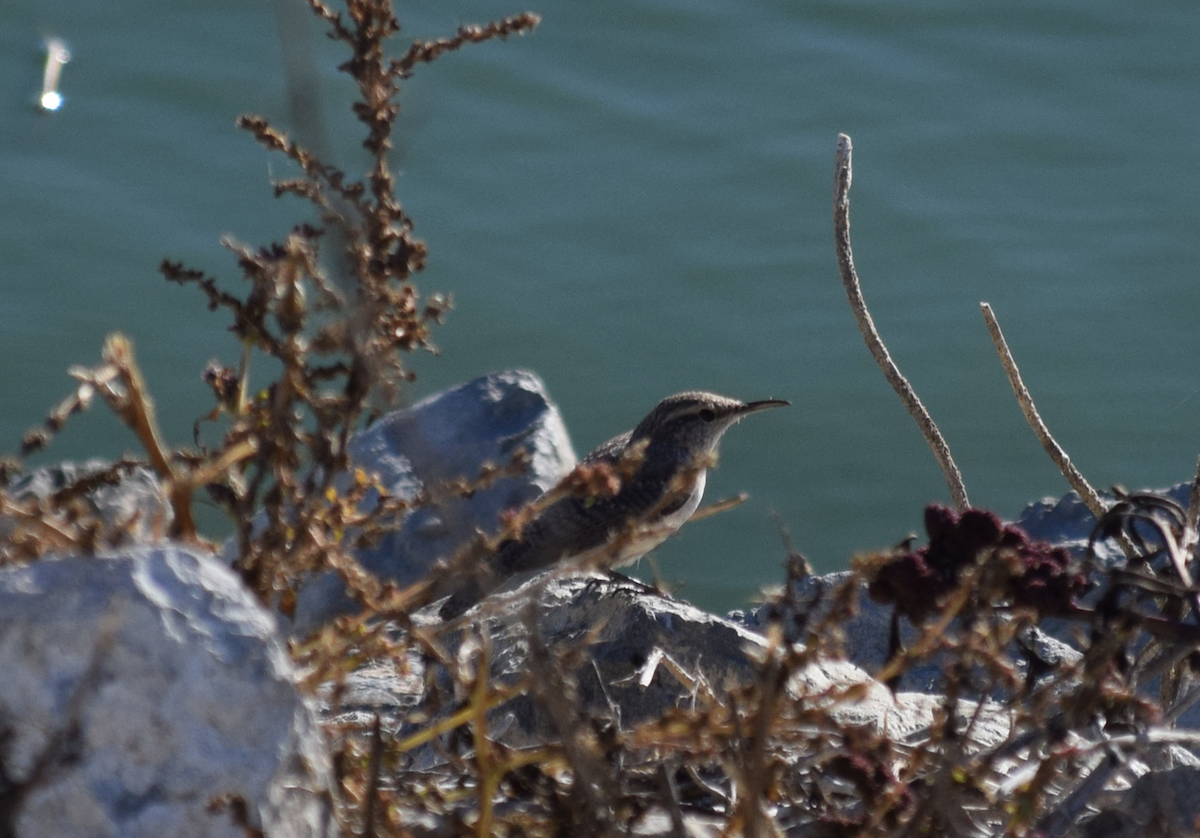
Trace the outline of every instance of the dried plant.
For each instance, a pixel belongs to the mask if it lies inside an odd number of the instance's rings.
[[[192,507],[196,490],[205,489],[228,513],[235,529],[237,568],[258,596],[287,610],[298,580],[319,569],[333,567],[357,590],[370,584],[350,559],[351,548],[378,533],[376,521],[404,504],[384,502],[364,513],[362,501],[376,486],[371,476],[353,469],[346,450],[349,439],[369,412],[391,403],[410,374],[403,365],[404,352],[433,349],[431,329],[451,307],[450,297],[437,293],[421,296],[411,278],[424,267],[425,251],[396,195],[388,157],[399,112],[398,87],[421,64],[464,45],[530,31],[538,21],[526,13],[481,27],[463,26],[453,38],[412,44],[403,55],[391,59],[384,48],[400,27],[388,0],[349,0],[343,13],[317,1],[309,5],[353,55],[341,68],[353,78],[360,94],[352,112],[363,127],[370,166],[359,180],[317,157],[260,116],[243,116],[237,123],[269,150],[285,155],[297,168],[298,176],[275,183],[276,195],[297,195],[314,205],[320,225],[298,224],[282,242],[255,249],[227,238],[224,243],[236,257],[247,291],[224,291],[215,279],[168,260],[160,268],[168,280],[200,289],[211,310],[224,310],[243,351],[237,369],[213,361],[202,375],[215,396],[215,408],[195,427],[196,448],[172,448],[165,443],[127,338],[115,334],[106,344],[101,367],[73,370],[81,385],[24,441],[23,454],[43,448],[71,415],[89,406],[97,393],[136,435],[170,499],[172,518],[166,536],[199,543]],[[5,512],[38,521],[45,538],[25,538],[19,549],[7,551],[10,558],[28,558],[50,549],[87,548],[115,541],[86,534],[96,528],[85,522],[63,532],[53,530],[54,504],[4,497]],[[212,445],[201,442],[207,422],[216,422],[222,437]],[[251,386],[251,368],[268,370],[272,380]],[[337,253],[321,254],[326,238],[341,245]],[[9,482],[20,466],[9,460],[4,475]]]
[[[1173,743],[1200,744],[1200,735],[1171,726],[1200,696],[1192,666],[1200,636],[1200,599],[1194,584],[1195,506],[1186,511],[1157,496],[1120,493],[1100,518],[1092,542],[1119,538],[1127,548],[1127,564],[1114,569],[1035,541],[990,513],[967,506],[965,491],[954,491],[956,510],[931,505],[925,513],[929,544],[860,558],[849,579],[815,603],[799,601],[797,590],[809,574],[802,557],[788,546],[789,582],[763,609],[770,619],[762,643],[751,644],[746,678],[718,683],[659,648],[615,679],[592,654],[605,626],[595,625],[571,638],[547,638],[533,602],[526,598],[515,628],[496,599],[463,620],[430,628],[412,624],[403,609],[389,613],[404,626],[390,634],[368,621],[355,623],[360,637],[389,642],[392,665],[424,667],[419,711],[382,728],[349,721],[341,729],[350,794],[378,834],[398,835],[427,816],[455,833],[477,835],[628,835],[658,815],[664,834],[691,835],[700,816],[723,835],[880,836],[1062,836],[1075,828],[1148,765],[1171,760]],[[889,604],[894,614],[890,656],[874,674],[878,682],[831,677],[825,667],[842,658],[843,627],[855,619],[863,593]],[[506,523],[499,538],[512,537],[536,510],[569,492],[609,493],[622,475],[583,471]],[[650,720],[625,718],[620,690],[671,683],[676,705]],[[854,711],[863,701],[926,708],[927,723],[917,730],[895,730],[885,714],[868,723]],[[1051,618],[1074,624],[1075,651],[1055,660],[1041,656],[1037,630]],[[518,746],[506,741],[506,714],[539,713],[546,729],[536,743]],[[893,694],[907,674],[932,667],[941,674],[936,696]],[[497,669],[500,644],[525,650],[517,671]],[[580,559],[580,567],[601,565],[633,532]],[[848,188],[848,138],[844,138],[839,197]],[[851,267],[848,237],[838,250]],[[427,588],[403,602],[428,601]],[[521,591],[535,599],[546,583]]]
[[[836,250],[843,284],[857,324],[871,353],[890,384],[916,422],[941,468],[956,509],[961,511],[969,505],[965,484],[943,436],[909,382],[901,373],[878,333],[864,299],[854,262],[850,239],[849,192],[852,181],[852,144],[849,136],[841,133],[838,138],[835,172],[833,211]]]

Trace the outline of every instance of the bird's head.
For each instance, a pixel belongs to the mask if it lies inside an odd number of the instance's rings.
[[[774,399],[745,402],[712,393],[700,391],[689,391],[666,397],[642,420],[632,433],[631,442],[645,440],[651,445],[673,445],[686,450],[694,459],[714,454],[722,434],[744,417],[763,410],[791,404],[786,400]]]

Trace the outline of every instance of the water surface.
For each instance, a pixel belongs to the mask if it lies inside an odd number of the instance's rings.
[[[934,460],[862,345],[838,281],[829,207],[836,134],[850,133],[856,146],[852,214],[856,260],[878,328],[953,447],[973,502],[1014,517],[1027,501],[1067,490],[1021,418],[977,311],[981,299],[993,304],[1046,422],[1095,485],[1157,486],[1190,478],[1200,446],[1200,377],[1197,373],[1200,158],[1200,9],[1191,3],[1047,2],[640,2],[572,3],[550,0],[531,7],[545,18],[533,36],[468,49],[422,68],[406,88],[396,155],[402,197],[432,255],[419,287],[453,293],[458,307],[438,335],[442,356],[418,359],[413,399],[493,369],[517,366],[539,371],[560,404],[580,453],[633,424],[664,394],[699,387],[745,398],[787,397],[795,406],[755,417],[729,433],[709,497],[749,491],[750,503],[690,527],[657,554],[660,571],[699,604],[732,608],[780,576],[781,546],[772,509],[820,569],[843,568],[853,552],[887,546],[919,527],[924,504],[949,497]],[[283,58],[273,4],[225,1],[187,7],[133,0],[112,5],[66,0],[10,0],[0,11],[0,438],[7,449],[69,390],[68,365],[95,362],[104,334],[120,328],[135,340],[169,437],[183,443],[209,402],[197,373],[210,356],[234,361],[236,346],[194,290],[166,284],[155,271],[164,256],[238,284],[234,260],[217,243],[223,233],[263,245],[307,217],[300,202],[273,200],[268,180],[288,170],[232,126],[237,114],[253,110],[289,124]],[[313,33],[326,124],[340,165],[362,165],[339,52]],[[523,8],[492,0],[399,4],[406,37],[430,37]],[[69,427],[48,456],[117,455],[134,440],[98,410]],[[33,111],[44,34],[66,38],[74,56],[63,72],[64,109],[50,117]]]

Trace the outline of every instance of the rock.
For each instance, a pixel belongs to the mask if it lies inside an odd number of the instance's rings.
[[[615,720],[623,730],[661,717],[673,707],[704,701],[710,695],[722,703],[731,690],[749,685],[757,675],[756,660],[767,647],[766,638],[739,625],[633,583],[598,574],[561,578],[542,575],[474,612],[489,640],[489,684],[509,683],[538,668],[531,658],[532,641],[522,612],[530,596],[537,598],[536,625],[541,642],[552,655],[568,654],[586,639],[587,656],[573,674],[579,710]],[[854,663],[836,658],[813,661],[794,675],[787,688],[794,699],[853,691],[860,697],[835,704],[830,715],[849,724],[870,726],[899,741],[931,723],[940,701],[934,696],[915,693],[893,693]],[[376,663],[349,676],[339,709],[339,720],[365,724],[378,711],[387,726],[404,726],[406,716],[424,717],[429,709],[421,705],[422,674],[414,657],[402,676]],[[536,699],[525,694],[500,707],[489,720],[489,729],[505,746],[522,747],[540,744],[558,735]],[[457,657],[474,654],[479,649],[473,632],[467,646],[454,649]]]
[[[1070,492],[1060,498],[1046,498],[1028,505],[1013,522],[1032,539],[1067,548],[1075,559],[1082,559],[1086,552],[1087,544],[1097,520],[1076,492]],[[1124,563],[1124,555],[1113,541],[1096,544],[1096,555],[1100,566],[1105,568]],[[1146,490],[1168,497],[1187,509],[1191,487],[1190,481],[1172,486],[1168,489]],[[1110,493],[1100,493],[1109,504],[1114,499]]]
[[[1195,836],[1200,830],[1200,767],[1182,766],[1173,769],[1145,774],[1136,780],[1116,806],[1101,812],[1085,824],[1082,829],[1071,834],[1088,838],[1177,838],[1181,836]]]
[[[335,833],[331,801],[332,773],[314,709],[298,694],[289,657],[276,632],[275,620],[216,557],[177,546],[137,547],[112,556],[46,558],[27,567],[0,570],[0,714],[4,727],[0,758],[5,803],[0,831],[13,836],[246,836],[228,808],[210,808],[210,801],[226,794],[245,800],[249,825],[267,836],[329,836]]]
[[[673,708],[728,708],[731,694],[754,682],[767,639],[738,625],[632,583],[601,576],[558,578],[542,575],[509,594],[494,597],[467,616],[469,628],[455,647],[446,636],[448,653],[469,664],[486,648],[489,688],[501,689],[532,674],[535,687],[499,705],[487,718],[488,738],[502,747],[521,750],[560,741],[579,725],[588,730],[629,731],[638,725],[670,717]],[[794,671],[784,687],[789,708],[809,707],[815,720],[824,714],[836,724],[863,729],[863,742],[883,735],[900,744],[924,741],[942,722],[944,702],[939,696],[892,692],[858,667],[844,660],[815,660]],[[396,669],[378,662],[348,677],[332,728],[369,730],[375,715],[401,741],[461,708],[464,694],[447,701],[452,685],[442,680],[440,698],[421,695],[427,678],[415,656]],[[455,821],[472,817],[476,800],[448,794],[462,786],[461,767],[442,749],[472,748],[469,736],[453,734],[409,752],[396,781],[403,786],[407,777],[426,787],[433,785],[447,789],[447,803],[435,812],[400,806],[405,825],[418,835],[453,835]],[[998,705],[979,707],[965,700],[956,707],[966,749],[993,748],[1013,733],[1010,713]],[[684,834],[719,834],[728,824],[729,810],[698,800],[699,788],[676,765],[677,780],[690,789],[692,802],[683,810]],[[552,659],[573,661],[567,673],[555,668],[540,670],[524,612],[531,596],[538,601],[533,613],[539,638]],[[632,834],[679,835],[669,812],[653,807],[635,824]],[[800,770],[812,762],[808,748],[780,757]],[[709,776],[713,785],[731,791],[722,776]],[[630,776],[644,776],[650,766],[641,765]],[[548,708],[553,701],[559,703],[560,716]],[[479,630],[486,631],[487,643],[479,642]]]
[[[584,664],[574,672],[579,707],[593,714],[617,716],[623,728],[657,717],[698,690],[710,689],[723,693],[732,686],[749,682],[754,669],[747,647],[761,647],[765,640],[737,625],[688,604],[648,591],[637,583],[592,574],[558,579],[543,573],[512,592],[488,600],[474,613],[489,638],[489,682],[510,683],[534,670],[531,640],[523,612],[530,596],[537,598],[536,616],[538,636],[552,654],[572,653],[587,638]],[[404,675],[374,664],[349,676],[339,710],[339,721],[367,722],[378,711],[387,724],[404,725],[407,716],[421,717],[429,708],[421,706],[423,684],[419,661],[413,659]],[[498,741],[513,747],[542,743],[558,735],[535,698],[524,694],[498,708],[488,725]],[[469,632],[467,646],[450,646],[459,658],[478,651],[474,632]],[[461,634],[446,641],[464,642]]]
[[[512,592],[491,597],[466,617],[475,625],[458,647],[445,635],[450,653],[466,663],[486,649],[489,687],[503,687],[533,673],[535,686],[488,713],[487,735],[501,745],[521,750],[571,735],[575,723],[624,730],[670,715],[672,708],[724,703],[757,677],[757,661],[769,646],[764,636],[772,619],[782,617],[788,640],[806,642],[814,631],[839,633],[845,658],[815,658],[793,673],[786,686],[788,701],[845,728],[861,728],[868,742],[881,735],[902,749],[943,735],[947,705],[942,690],[944,658],[935,658],[907,672],[894,691],[871,677],[886,664],[892,627],[892,607],[875,603],[860,588],[855,605],[827,626],[820,623],[840,601],[838,589],[853,578],[848,573],[809,577],[798,584],[789,613],[778,615],[762,608],[739,621],[719,618],[667,597],[600,575],[557,578],[554,572],[536,577]],[[441,695],[432,701],[421,691],[431,681],[415,655],[399,674],[377,664],[350,676],[338,721],[350,721],[361,729],[379,712],[385,727],[402,739],[420,730],[407,719],[417,718],[422,726],[462,708],[462,688],[441,680]],[[955,821],[947,835],[1000,831],[1009,818],[1002,804],[1030,775],[1030,754],[1016,746],[991,764],[982,796],[970,785],[949,790],[943,807]],[[959,746],[968,754],[993,749],[1029,733],[1014,728],[1020,712],[990,693],[954,702]],[[1020,634],[1010,653],[1019,666],[1034,665],[1033,675],[1042,683],[1080,660],[1080,651],[1038,627]],[[461,781],[446,750],[473,746],[468,736],[454,735],[412,750],[402,770],[440,779],[449,789]],[[1196,766],[1197,759],[1179,747],[1145,748],[1129,765],[1133,777],[1155,765]],[[526,613],[536,619],[537,637],[554,658],[577,651],[566,677],[552,668],[540,672]],[[679,831],[669,812],[657,811],[638,826],[649,834]],[[1059,528],[1064,537],[1086,540],[1091,527],[1069,502],[1059,510],[1073,514],[1075,529]],[[452,825],[425,812],[427,834],[448,834]],[[720,810],[702,813],[705,828],[721,829],[728,824]],[[898,627],[902,643],[912,644],[918,629],[902,619]],[[779,812],[780,822],[800,823],[804,803],[792,801],[801,809]],[[810,755],[798,751],[780,757],[800,771]],[[1062,626],[1049,626],[1068,641],[1079,624],[1062,621]],[[1039,522],[1055,527],[1052,504]],[[470,801],[452,811],[469,818]],[[565,716],[548,710],[557,699]],[[1092,741],[1072,731],[1081,747]],[[700,824],[686,823],[684,831],[701,830]],[[528,613],[524,607],[533,598],[537,607]],[[1069,678],[1054,689],[1070,688]]]
[[[1015,522],[1031,539],[1068,547],[1074,552],[1084,549],[1096,522],[1096,518],[1076,492],[1070,492],[1060,498],[1046,498],[1029,504],[1022,511]]]
[[[640,838],[680,838],[680,833],[669,812],[663,808],[657,807],[644,813],[634,824],[630,834]],[[684,812],[680,814],[680,823],[682,827],[683,838],[720,838],[724,833],[725,819],[721,818]]]
[[[853,578],[849,571],[805,577],[797,583],[792,600],[794,608],[780,614],[786,637],[793,642],[806,642],[811,631],[836,631],[845,659],[873,674],[881,671],[889,659],[893,606],[874,602],[868,595],[865,584],[860,584],[852,613],[830,628],[823,625],[836,601],[835,592]],[[1020,638],[1020,647],[1011,650],[1018,672],[1025,672],[1030,655],[1048,672],[1059,663],[1074,663],[1080,656],[1079,651],[1033,627]],[[938,694],[944,686],[943,669],[948,660],[944,654],[915,664],[906,669],[895,686],[898,691]],[[763,632],[777,610],[773,603],[768,603],[748,613],[736,612],[731,617],[752,631]],[[921,633],[907,618],[901,617],[898,623],[899,637],[903,648],[909,648]]]
[[[173,515],[157,477],[148,467],[139,466],[122,472],[117,483],[102,483],[80,495],[83,510],[96,515],[109,529],[125,528],[129,543],[146,543],[163,538],[171,523]],[[99,458],[79,463],[67,462],[35,469],[7,488],[7,494],[16,501],[33,498],[45,500],[56,492],[109,468],[112,464]],[[13,536],[12,518],[0,516],[0,545]]]
[[[520,476],[502,479],[468,498],[446,493],[395,523],[393,530],[371,549],[357,555],[361,564],[380,578],[408,585],[424,576],[438,559],[451,557],[480,530],[494,534],[503,511],[520,508],[550,488],[575,467],[576,458],[559,411],[550,400],[540,379],[528,371],[509,371],[490,374],[432,396],[407,409],[387,415],[353,438],[349,447],[354,463],[377,474],[385,488],[396,497],[412,498],[424,488],[432,491],[452,480],[476,478],[485,464],[504,466],[522,449],[529,455],[529,468]],[[352,607],[339,578],[329,573],[305,586],[299,596],[292,629],[295,634],[305,634]]]
[[[517,591],[489,627],[494,641],[493,678],[513,678],[531,670],[529,634],[519,614],[528,593],[537,593],[538,632],[551,652],[565,652],[592,633],[586,662],[575,674],[581,705],[596,714],[616,713],[623,728],[661,717],[667,709],[707,688],[723,695],[733,686],[748,683],[754,671],[747,650],[761,648],[765,640],[735,624],[683,602],[652,592],[636,583],[589,575],[558,579],[547,585],[539,576]],[[522,708],[517,701],[506,724],[515,724],[530,742],[551,733],[545,721],[532,705]]]
[[[867,595],[866,586],[862,585],[857,593],[857,603],[848,619],[839,620],[835,626],[846,659],[870,672],[878,671],[887,662],[893,608],[873,602]],[[785,635],[790,642],[806,642],[810,631],[815,630],[828,616],[835,603],[834,592],[852,580],[849,570],[822,575],[808,576],[798,582],[793,593],[794,609],[778,616],[782,619]],[[940,666],[929,665],[914,669],[905,675],[901,689],[931,692],[941,675]],[[747,629],[762,633],[776,613],[773,603],[766,603],[740,618]],[[907,621],[902,621],[902,639],[914,631]]]
[[[1097,519],[1074,491],[1058,499],[1048,498],[1028,505],[1015,522],[1031,539],[1066,548],[1076,560],[1082,560]],[[879,671],[888,660],[893,608],[870,600],[865,585],[859,589],[852,614],[836,623],[847,659],[873,673]],[[806,633],[827,616],[834,603],[834,592],[851,578],[849,571],[806,577],[798,583],[793,595],[794,609],[781,615],[789,640],[804,642]],[[1081,656],[1076,646],[1076,635],[1087,626],[1069,620],[1048,618],[1020,638],[1020,649],[1014,648],[1014,657],[1023,672],[1027,655],[1031,655],[1047,671],[1060,663],[1072,664]],[[935,694],[943,688],[942,659],[936,658],[909,668],[902,676],[897,689]],[[735,612],[729,616],[753,631],[763,631],[773,613],[773,605],[767,604],[747,613]],[[1125,564],[1125,557],[1114,541],[1110,540],[1095,544],[1097,566],[1102,569]],[[1183,482],[1168,489],[1155,491],[1186,507],[1192,484]],[[898,623],[900,641],[906,648],[918,635],[918,630],[904,617]],[[1200,706],[1184,717],[1185,726],[1200,725]],[[1085,599],[1085,605],[1096,599],[1103,589],[1102,583]],[[1103,569],[1092,573],[1098,582],[1103,583]]]

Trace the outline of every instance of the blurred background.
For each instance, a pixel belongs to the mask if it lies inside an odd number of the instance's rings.
[[[924,504],[949,499],[936,463],[857,334],[836,270],[830,205],[836,133],[854,139],[853,244],[865,295],[884,340],[949,440],[973,502],[1014,518],[1027,502],[1068,490],[1020,416],[979,314],[979,301],[991,302],[1046,422],[1094,485],[1161,486],[1191,478],[1200,446],[1199,308],[1200,8],[1188,1],[1045,0],[999,4],[976,2],[649,0],[578,3],[548,0],[427,0],[399,3],[398,55],[412,38],[450,35],[457,26],[531,9],[544,17],[533,36],[467,48],[420,69],[405,87],[396,153],[401,198],[431,252],[419,288],[452,293],[457,307],[437,334],[442,356],[417,358],[411,401],[491,370],[524,366],[545,378],[581,454],[640,419],[664,394],[699,387],[747,399],[787,397],[794,407],[752,418],[727,436],[708,499],[749,491],[752,500],[731,512],[693,524],[655,554],[662,575],[703,607],[735,608],[781,577],[782,546],[773,511],[819,570],[842,569],[854,552],[887,546],[920,528]],[[340,52],[295,0],[219,0],[182,6],[142,0],[6,0],[0,21],[0,450],[16,451],[22,433],[71,390],[68,365],[96,363],[104,334],[121,329],[133,338],[169,438],[183,444],[212,401],[198,374],[209,357],[235,363],[238,346],[196,290],[167,284],[155,269],[167,257],[237,285],[235,260],[217,242],[222,233],[261,246],[310,216],[304,203],[273,199],[269,180],[290,171],[233,126],[238,114],[255,111],[291,128],[280,16],[294,69],[311,72],[335,163],[357,173],[364,162]],[[120,454],[136,442],[100,407],[72,423],[40,461]],[[58,113],[37,112],[48,35],[69,45]]]

